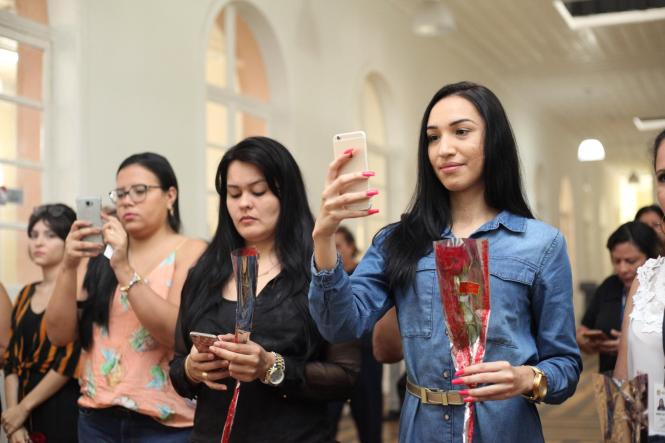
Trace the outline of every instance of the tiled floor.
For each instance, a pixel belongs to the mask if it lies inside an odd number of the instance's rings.
[[[584,356],[584,369],[577,390],[574,396],[561,405],[544,405],[539,407],[546,443],[595,443],[601,441],[599,427],[599,423],[594,400],[590,374],[597,372],[597,356]],[[340,425],[338,440],[342,443],[354,443],[358,441],[352,419],[345,415]],[[398,421],[384,422],[383,435],[383,441],[387,443],[397,442],[398,428]]]

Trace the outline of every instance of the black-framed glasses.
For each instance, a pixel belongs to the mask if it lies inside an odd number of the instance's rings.
[[[55,218],[60,217],[67,211],[68,207],[62,204],[44,204],[34,208],[32,214],[33,217],[39,217],[47,214]]]
[[[153,185],[138,184],[132,186],[127,190],[120,188],[113,190],[109,192],[109,197],[111,201],[115,204],[122,200],[128,194],[133,203],[138,203],[146,199],[147,192],[151,189],[161,189],[161,186]]]

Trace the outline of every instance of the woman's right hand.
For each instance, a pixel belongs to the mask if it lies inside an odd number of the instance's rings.
[[[227,386],[218,381],[229,377],[229,361],[218,358],[213,353],[203,353],[198,351],[193,345],[185,363],[185,372],[188,379],[197,384],[202,382],[211,389],[223,391],[227,390]]]
[[[101,233],[101,229],[92,226],[91,223],[83,220],[75,220],[65,241],[65,250],[63,262],[64,267],[70,269],[76,269],[82,258],[90,257],[94,257],[102,252],[103,244],[91,242],[81,240],[88,235],[96,235]]]
[[[350,218],[358,218],[377,213],[378,209],[355,210],[345,208],[351,204],[366,201],[379,192],[375,189],[359,192],[343,192],[347,187],[355,182],[367,181],[370,177],[374,176],[374,172],[370,171],[355,172],[340,175],[340,169],[353,157],[353,151],[349,150],[329,164],[326,182],[326,186],[322,194],[322,201],[320,211],[316,221],[313,233],[314,238],[332,237],[342,220]]]
[[[8,437],[9,443],[30,443],[31,441],[29,434],[29,433],[25,427],[22,427],[18,429]]]

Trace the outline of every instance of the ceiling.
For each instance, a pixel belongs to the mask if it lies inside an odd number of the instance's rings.
[[[634,167],[648,167],[648,147],[658,131],[640,132],[633,126],[632,117],[665,117],[665,20],[571,30],[556,10],[551,0],[443,0],[455,16],[457,28],[454,32],[437,38],[445,41],[448,48],[457,48],[460,56],[481,61],[483,69],[507,90],[518,91],[534,109],[559,122],[563,130],[578,138],[599,138],[605,146],[608,162]],[[391,0],[406,15],[413,14],[420,0]]]

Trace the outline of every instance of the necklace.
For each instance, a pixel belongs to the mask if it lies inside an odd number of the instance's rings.
[[[268,274],[269,273],[279,265],[279,262],[278,262],[274,264],[270,267],[270,268],[263,272],[257,274],[257,277],[262,277]]]

